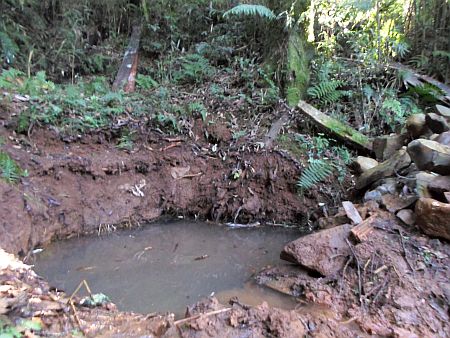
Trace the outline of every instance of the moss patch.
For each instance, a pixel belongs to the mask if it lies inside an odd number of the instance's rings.
[[[308,86],[310,76],[309,75],[309,58],[306,49],[306,40],[303,34],[297,30],[293,30],[290,34],[288,45],[287,66],[288,74],[287,97],[288,105],[293,106],[298,104],[299,100],[303,98],[306,93]]]

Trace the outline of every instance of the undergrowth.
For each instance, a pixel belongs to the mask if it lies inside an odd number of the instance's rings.
[[[15,183],[22,177],[28,176],[28,171],[21,169],[17,162],[12,159],[6,152],[0,150],[0,166],[1,178],[8,183]]]
[[[337,176],[338,182],[342,182],[345,178],[347,174],[347,166],[351,163],[353,156],[351,152],[344,146],[339,146],[335,145],[335,141],[327,138],[322,135],[311,137],[304,135],[297,134],[295,138],[296,142],[308,159],[306,165],[297,182],[297,186],[301,194],[317,185],[333,175]]]

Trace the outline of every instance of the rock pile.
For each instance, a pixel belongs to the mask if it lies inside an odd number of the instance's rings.
[[[359,157],[355,162],[355,167],[361,173],[356,182],[356,189],[364,193],[363,202],[374,201],[387,210],[394,214],[406,224],[410,226],[415,225],[428,235],[450,240],[450,109],[441,105],[437,105],[435,111],[427,114],[418,114],[410,116],[406,123],[406,132],[401,135],[393,135],[381,137],[374,140],[373,145],[374,152],[379,163],[375,165],[373,158]]]

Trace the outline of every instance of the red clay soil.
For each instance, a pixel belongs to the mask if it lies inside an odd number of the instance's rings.
[[[300,223],[304,215],[317,207],[317,201],[299,198],[295,184],[299,173],[295,163],[275,152],[258,151],[248,148],[225,152],[213,151],[208,143],[201,144],[180,140],[173,140],[157,134],[150,134],[145,142],[137,143],[132,153],[117,149],[115,145],[104,141],[101,134],[85,138],[79,142],[67,143],[60,141],[58,136],[49,131],[43,130],[36,131],[30,140],[23,136],[17,136],[4,128],[0,128],[1,136],[8,142],[1,147],[23,168],[28,170],[29,176],[22,179],[19,184],[11,185],[0,180],[0,234],[0,246],[9,252],[23,255],[33,248],[44,245],[56,237],[60,238],[81,233],[110,230],[117,226],[133,226],[154,220],[164,214],[179,215],[217,221],[235,221],[242,223],[258,221]]]

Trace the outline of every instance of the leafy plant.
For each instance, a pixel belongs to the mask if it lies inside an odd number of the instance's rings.
[[[13,64],[15,60],[16,56],[19,52],[19,48],[16,42],[12,39],[10,37],[5,31],[0,31],[0,44],[2,48],[1,49],[0,60],[5,58],[6,63],[11,64]]]
[[[204,105],[200,102],[191,102],[188,107],[188,109],[189,113],[193,114],[194,113],[200,113],[201,116],[203,121],[205,122],[207,118],[208,114],[208,111]]]
[[[241,15],[254,16],[258,16],[272,20],[276,19],[276,15],[270,9],[265,6],[261,5],[244,4],[240,4],[225,12],[223,15],[226,18],[232,15],[236,15],[237,16]]]
[[[6,152],[0,151],[0,164],[1,178],[8,183],[15,183],[21,178],[19,177],[24,177],[28,176],[28,172],[26,170],[22,170],[20,167]]]
[[[343,96],[347,95],[347,92],[342,90],[336,89],[340,87],[345,83],[340,80],[328,80],[330,81],[325,81],[318,84],[312,87],[308,88],[307,92],[310,97],[319,101],[322,105],[334,103],[341,99]]]
[[[310,159],[308,167],[303,171],[297,183],[297,185],[302,191],[310,189],[318,183],[322,181],[328,177],[333,173],[333,166],[328,160],[324,159]]]
[[[204,57],[198,54],[188,54],[180,59],[181,62],[180,69],[174,72],[173,78],[176,82],[180,84],[193,83],[199,83],[210,77],[214,74],[214,68],[210,65],[208,60]]]
[[[158,82],[154,80],[151,76],[147,75],[138,74],[136,80],[136,82],[138,86],[139,87],[146,90],[158,87]]]
[[[126,131],[123,131],[121,136],[117,145],[118,150],[119,149],[131,151],[133,147],[134,143],[134,134],[128,130],[124,130]]]

